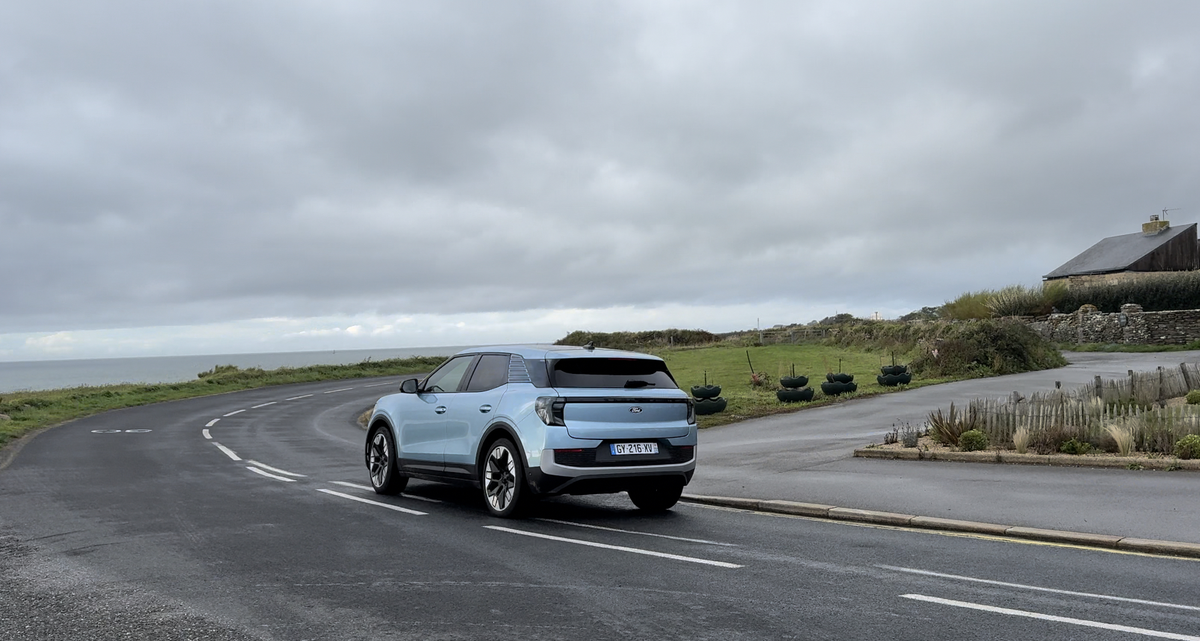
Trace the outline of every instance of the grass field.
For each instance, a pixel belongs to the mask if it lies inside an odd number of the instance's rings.
[[[721,425],[745,419],[793,411],[798,409],[881,393],[894,393],[901,388],[884,388],[875,381],[881,365],[891,365],[891,356],[880,352],[813,344],[781,344],[755,347],[716,346],[712,347],[659,350],[653,353],[664,358],[682,390],[689,391],[692,386],[703,384],[707,372],[707,382],[722,386],[722,396],[728,400],[728,408],[720,414],[698,417],[701,428]],[[809,376],[809,385],[816,391],[816,397],[812,403],[785,404],[778,401],[775,394],[780,376],[791,375],[793,363],[797,375]],[[841,372],[854,374],[858,392],[834,398],[824,398],[819,388],[827,372]],[[758,387],[752,386],[747,352],[756,372],[768,374],[771,384]],[[914,379],[907,389],[960,379],[943,378],[939,379]],[[896,354],[897,364],[907,363],[907,355]]]

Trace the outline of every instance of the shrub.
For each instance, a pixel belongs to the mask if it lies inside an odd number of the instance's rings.
[[[1027,326],[1019,322],[999,320],[981,320],[947,326],[934,354],[932,350],[913,359],[909,366],[914,373],[923,376],[1000,375],[1040,370],[1063,366],[1067,363],[1059,351],[1051,344]]]
[[[1089,453],[1093,449],[1090,443],[1072,438],[1063,442],[1059,449],[1060,452],[1072,455],[1084,455]]]
[[[1200,458],[1200,435],[1191,434],[1179,439],[1175,446],[1175,456],[1181,459],[1193,459]]]
[[[558,345],[583,346],[590,342],[598,347],[636,351],[644,351],[648,349],[664,347],[706,345],[719,342],[721,337],[703,330],[668,329],[651,331],[606,333],[596,332],[574,331],[554,343]]]
[[[909,448],[913,448],[917,447],[921,433],[921,432],[910,425],[906,423],[904,427],[900,432],[900,438],[904,447]]]
[[[1065,291],[1057,306],[1064,311],[1074,311],[1084,304],[1093,304],[1102,312],[1119,312],[1123,303],[1139,303],[1145,311],[1200,309],[1200,271],[1157,274],[1129,281],[1078,287]]]
[[[1187,393],[1186,398],[1186,402],[1189,404],[1200,404],[1200,390],[1192,390]]]
[[[968,431],[975,430],[978,424],[978,416],[972,411],[961,413],[957,412],[955,405],[951,402],[947,416],[943,414],[940,408],[929,414],[928,424],[930,436],[939,442],[947,445],[958,446],[961,435]]]
[[[988,437],[981,431],[977,429],[972,429],[962,433],[959,437],[959,446],[962,451],[977,451],[986,449],[988,445]]]

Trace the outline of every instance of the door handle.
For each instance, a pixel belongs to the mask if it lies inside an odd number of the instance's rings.
[[[435,413],[439,414],[444,414],[447,410],[448,409],[444,406],[439,406],[435,408]]]
[[[487,404],[480,406],[479,411],[482,413],[487,413],[491,411],[492,410],[492,406]]]

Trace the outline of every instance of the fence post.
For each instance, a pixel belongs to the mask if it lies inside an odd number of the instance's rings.
[[[1158,371],[1158,391],[1156,400],[1160,402],[1164,400],[1166,396],[1165,385],[1165,369],[1160,365],[1157,369]]]
[[[1097,398],[1103,398],[1103,382],[1101,376],[1097,375],[1094,378],[1094,393]]]
[[[1187,387],[1188,391],[1194,389],[1193,383],[1189,374],[1186,363],[1180,363],[1180,370],[1182,374],[1184,382]]]

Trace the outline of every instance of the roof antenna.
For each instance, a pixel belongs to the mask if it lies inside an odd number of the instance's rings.
[[[1163,208],[1162,211],[1162,219],[1166,220],[1167,214],[1167,212],[1182,209],[1180,208]]]

